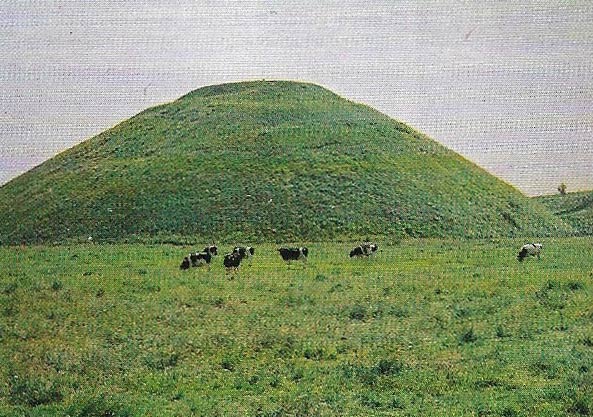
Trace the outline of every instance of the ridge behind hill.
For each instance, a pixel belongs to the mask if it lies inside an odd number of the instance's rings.
[[[577,235],[593,235],[593,191],[578,192],[568,193],[564,195],[552,195],[540,196],[533,198],[538,202],[547,207],[552,213],[556,215],[568,224],[572,226]]]

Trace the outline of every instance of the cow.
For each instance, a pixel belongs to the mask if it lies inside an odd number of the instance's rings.
[[[197,267],[206,265],[210,266],[211,258],[212,260],[212,255],[208,252],[197,252],[195,253],[190,253],[188,258],[192,261],[191,262],[192,267]]]
[[[186,270],[190,268],[190,259],[188,257],[184,257],[184,258],[180,266],[181,271],[182,270]]]
[[[370,256],[374,254],[378,251],[378,246],[376,243],[370,242],[366,242],[361,245],[366,256]]]
[[[209,253],[212,256],[217,256],[218,254],[217,249],[218,249],[216,245],[209,245],[204,248],[203,252]]]
[[[540,259],[540,253],[543,246],[541,243],[530,243],[522,246],[517,256],[518,261],[521,262],[528,256],[537,256],[538,259]]]
[[[241,260],[246,259],[248,259],[250,263],[253,256],[254,256],[255,250],[253,247],[249,246],[245,247],[235,247],[232,252],[238,254],[241,258]]]
[[[365,255],[362,245],[361,245],[352,249],[349,254],[350,258],[357,257],[357,258],[360,257],[366,256]]]
[[[232,252],[225,255],[223,260],[223,264],[225,268],[226,272],[238,270],[240,266],[242,258],[238,253]]]
[[[290,266],[290,261],[296,261],[300,260],[306,263],[308,254],[308,248],[304,247],[300,247],[298,248],[279,248],[278,250],[283,260],[287,262]]]
[[[362,244],[361,245],[354,248],[350,251],[350,258],[357,257],[368,257],[372,255],[377,252],[378,249],[378,245],[374,243],[370,242],[366,242]]]

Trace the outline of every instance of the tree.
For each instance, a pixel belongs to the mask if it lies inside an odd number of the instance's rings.
[[[558,187],[558,190],[561,195],[565,195],[566,193],[566,188],[567,188],[565,183],[561,183]]]

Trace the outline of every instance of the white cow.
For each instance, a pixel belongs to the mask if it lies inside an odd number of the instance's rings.
[[[530,243],[522,246],[520,251],[517,257],[517,258],[521,263],[528,255],[531,256],[537,256],[538,259],[540,259],[540,255],[542,247],[544,246],[540,243]]]

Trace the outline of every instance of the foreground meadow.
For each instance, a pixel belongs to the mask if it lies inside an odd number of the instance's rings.
[[[271,244],[257,246],[256,258],[231,279],[223,272],[221,255],[216,258],[211,269],[178,270],[178,264],[190,248],[170,245],[87,245],[0,248],[0,415],[13,416],[317,416],[401,416],[436,415],[458,416],[593,415],[593,244],[590,238],[545,239],[542,260],[531,258],[520,264],[515,257],[522,240],[479,241],[409,240],[390,245],[379,242],[382,251],[373,259],[348,260],[349,243],[310,244],[309,264],[286,267]]]

